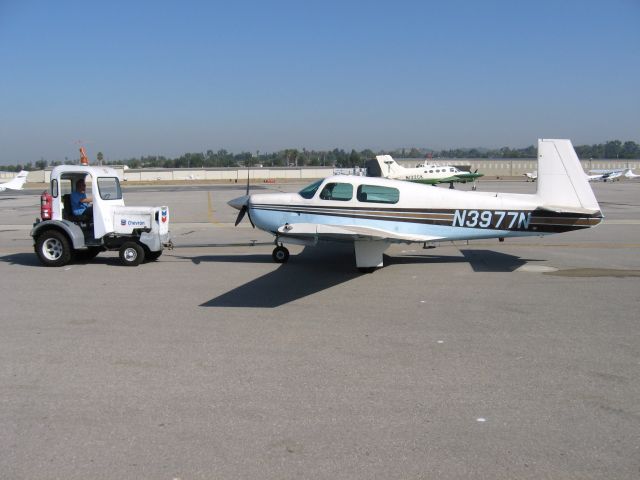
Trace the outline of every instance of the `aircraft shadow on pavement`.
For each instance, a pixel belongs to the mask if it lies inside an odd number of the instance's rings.
[[[425,255],[417,255],[385,257],[385,266],[397,264],[456,263],[468,263],[475,272],[512,272],[529,262],[542,261],[540,260],[526,259],[517,256],[489,250],[460,249],[463,257],[457,256]]]
[[[306,248],[299,254],[291,258],[289,262],[266,274],[204,303],[200,307],[231,307],[274,308],[353,279],[360,275],[355,268],[352,249],[340,246],[336,248],[324,249]],[[274,263],[270,255],[240,255],[229,255],[196,257],[191,260],[198,264],[203,261],[218,262],[235,262]]]
[[[287,263],[262,276],[199,305],[205,307],[274,308],[356,278],[363,275],[356,271],[352,248],[342,246],[328,249],[318,248],[306,248]],[[511,272],[530,261],[516,256],[488,250],[461,250],[462,256],[419,255],[384,257],[385,266],[408,264],[469,263],[474,272]],[[209,262],[237,262],[272,263],[271,255],[238,255],[205,256],[190,258],[194,263]]]
[[[460,249],[460,251],[471,266],[475,272],[512,272],[524,265],[530,262],[536,262],[541,260],[528,259],[517,256],[489,250]]]

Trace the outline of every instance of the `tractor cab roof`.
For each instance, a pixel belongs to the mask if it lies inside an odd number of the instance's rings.
[[[67,165],[60,165],[62,166],[57,166],[52,170],[51,179],[74,176],[90,175],[94,178],[101,177],[119,177],[115,169],[109,167],[99,166]]]

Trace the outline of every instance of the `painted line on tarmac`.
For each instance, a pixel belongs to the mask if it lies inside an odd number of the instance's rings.
[[[215,210],[213,207],[212,192],[208,191],[207,194],[208,206],[208,210],[207,215],[209,219],[209,222],[215,225],[220,225],[220,224],[215,218]]]

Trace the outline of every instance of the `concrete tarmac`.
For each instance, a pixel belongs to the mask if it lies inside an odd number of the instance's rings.
[[[116,252],[102,254],[89,263],[53,268],[41,267],[33,251],[29,229],[39,210],[39,190],[0,193],[0,479],[301,479],[398,479],[421,478],[456,479],[635,479],[640,477],[640,182],[592,184],[607,219],[595,229],[537,238],[445,243],[426,251],[418,245],[391,247],[385,259],[385,267],[368,276],[357,273],[351,248],[292,248],[289,263],[280,265],[271,262],[272,236],[251,228],[247,220],[234,229],[235,212],[225,202],[244,193],[242,185],[210,185],[183,187],[124,187],[127,205],[170,205],[175,248],[156,261],[133,268],[120,266]],[[480,182],[481,190],[532,192],[536,185],[522,182]],[[303,185],[254,185],[267,190],[295,191]]]

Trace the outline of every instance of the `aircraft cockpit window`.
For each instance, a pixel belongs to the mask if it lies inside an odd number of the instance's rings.
[[[320,194],[320,198],[324,200],[328,200],[347,201],[351,200],[353,196],[353,185],[346,183],[327,183],[323,189]]]
[[[299,192],[299,195],[306,199],[312,199],[322,182],[322,180],[319,180],[309,185]]]
[[[455,172],[455,169],[454,168],[450,168],[450,172]]]
[[[360,202],[365,202],[394,204],[399,201],[399,190],[395,188],[373,185],[359,185],[357,192],[357,197]]]

